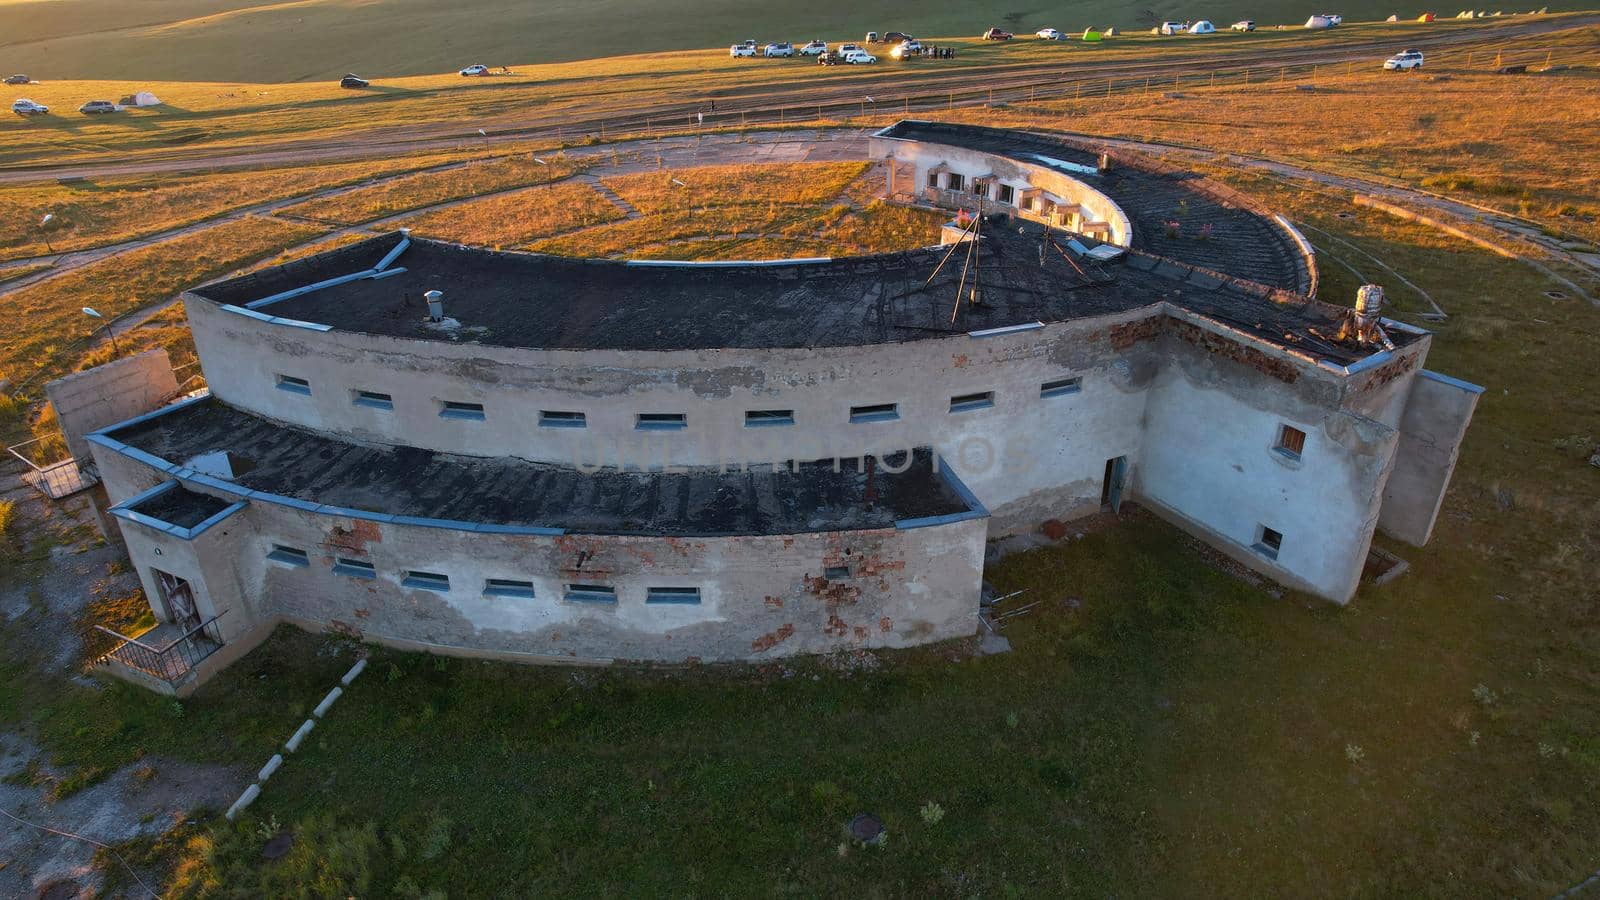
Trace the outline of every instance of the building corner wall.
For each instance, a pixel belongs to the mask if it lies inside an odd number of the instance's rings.
[[[167,352],[159,347],[60,378],[45,384],[46,395],[57,416],[62,433],[74,458],[84,462],[92,457],[87,435],[96,430],[156,409],[177,395],[178,387]]]
[[[1414,546],[1422,546],[1429,540],[1459,456],[1460,446],[1484,388],[1424,369],[1412,383],[1400,425],[1400,434],[1394,469],[1385,487],[1378,525],[1387,534]]]

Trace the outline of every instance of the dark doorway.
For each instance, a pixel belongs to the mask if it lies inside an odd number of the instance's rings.
[[[1120,456],[1106,461],[1102,495],[1102,506],[1110,508],[1112,512],[1119,514],[1126,477],[1127,465],[1125,456]]]
[[[158,569],[153,569],[161,603],[167,619],[185,631],[192,629],[200,624],[200,617],[190,584],[183,578],[169,574]]]

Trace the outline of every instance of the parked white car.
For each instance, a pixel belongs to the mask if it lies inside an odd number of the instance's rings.
[[[460,70],[459,75],[463,77],[469,77],[486,76],[490,70],[486,65],[480,64],[476,64],[467,67]]]
[[[1208,20],[1200,20],[1193,23],[1188,29],[1188,33],[1193,34],[1210,34],[1215,33],[1216,29],[1213,23]]]
[[[795,50],[792,44],[788,42],[775,42],[767,45],[764,51],[764,55],[769,58],[791,58],[795,56]]]
[[[738,58],[743,57],[756,57],[756,50],[754,46],[743,44],[737,44],[730,47],[730,57]]]
[[[1335,14],[1321,14],[1322,17],[1328,20],[1331,26],[1337,26],[1342,24],[1342,16]]]
[[[1231,30],[1238,32],[1252,32],[1256,30],[1256,23],[1252,20],[1243,20],[1233,23]]]
[[[1062,40],[1064,37],[1063,33],[1054,28],[1043,28],[1036,32],[1036,36],[1041,39],[1050,40]]]
[[[843,43],[838,45],[835,52],[842,55],[855,51],[858,52],[865,52],[859,45],[852,43]]]
[[[798,49],[799,54],[805,56],[819,56],[827,52],[827,45],[824,41],[818,40],[813,40]]]
[[[1161,24],[1158,29],[1158,33],[1163,36],[1172,36],[1181,34],[1185,32],[1187,26],[1183,23],[1179,22],[1168,21]]]
[[[1383,65],[1385,71],[1407,71],[1423,68],[1424,56],[1422,51],[1413,49],[1404,51],[1389,58]]]
[[[43,115],[48,114],[49,108],[26,98],[20,98],[14,102],[11,108],[14,113],[20,116],[26,116]]]
[[[878,61],[877,57],[858,48],[840,54],[844,62],[852,64],[872,64]]]

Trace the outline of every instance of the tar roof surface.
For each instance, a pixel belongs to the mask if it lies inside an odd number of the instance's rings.
[[[189,490],[181,484],[132,506],[132,510],[170,524],[185,528],[192,528],[229,506],[231,502],[214,496]]]
[[[518,348],[652,350],[829,347],[916,340],[954,333],[1099,316],[1170,302],[1277,344],[1345,364],[1369,354],[1362,348],[1337,346],[1320,337],[1336,331],[1345,310],[1299,296],[1311,276],[1290,238],[1264,215],[1233,202],[1242,199],[1190,174],[1138,161],[1118,164],[1096,182],[1128,210],[1136,229],[1135,250],[1110,264],[1074,263],[1056,246],[1070,237],[1015,218],[986,227],[977,260],[983,304],[964,303],[952,324],[961,257],[925,286],[947,248],[931,248],[810,263],[653,265],[497,251],[413,238],[383,277],[349,281],[272,302],[260,311],[352,332]],[[372,268],[405,238],[394,233],[196,290],[206,300],[238,306]],[[905,122],[885,134],[968,146],[1037,163],[1029,154],[1093,163],[1093,154],[1057,138],[992,129]],[[448,328],[428,325],[423,293],[442,291]],[[1190,233],[1171,239],[1163,226],[1182,202]],[[1202,222],[1213,225],[1208,240],[1194,233]]]
[[[232,480],[245,489],[369,512],[485,524],[560,528],[572,533],[701,536],[786,534],[893,527],[895,521],[970,512],[969,506],[933,467],[930,453],[918,450],[906,472],[895,474],[878,464],[872,478],[870,503],[868,478],[849,460],[835,473],[831,464],[804,465],[798,473],[767,469],[722,474],[713,469],[679,473],[599,472],[587,475],[574,468],[505,458],[462,457],[409,447],[379,448],[348,443],[244,413],[213,398],[112,431],[111,437],[167,461],[188,467],[196,457],[228,453],[238,473]]]

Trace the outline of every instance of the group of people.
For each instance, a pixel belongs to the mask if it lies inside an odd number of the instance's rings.
[[[920,51],[916,54],[923,57],[945,59],[954,58],[957,50],[953,47],[940,47],[936,45],[922,45]]]

